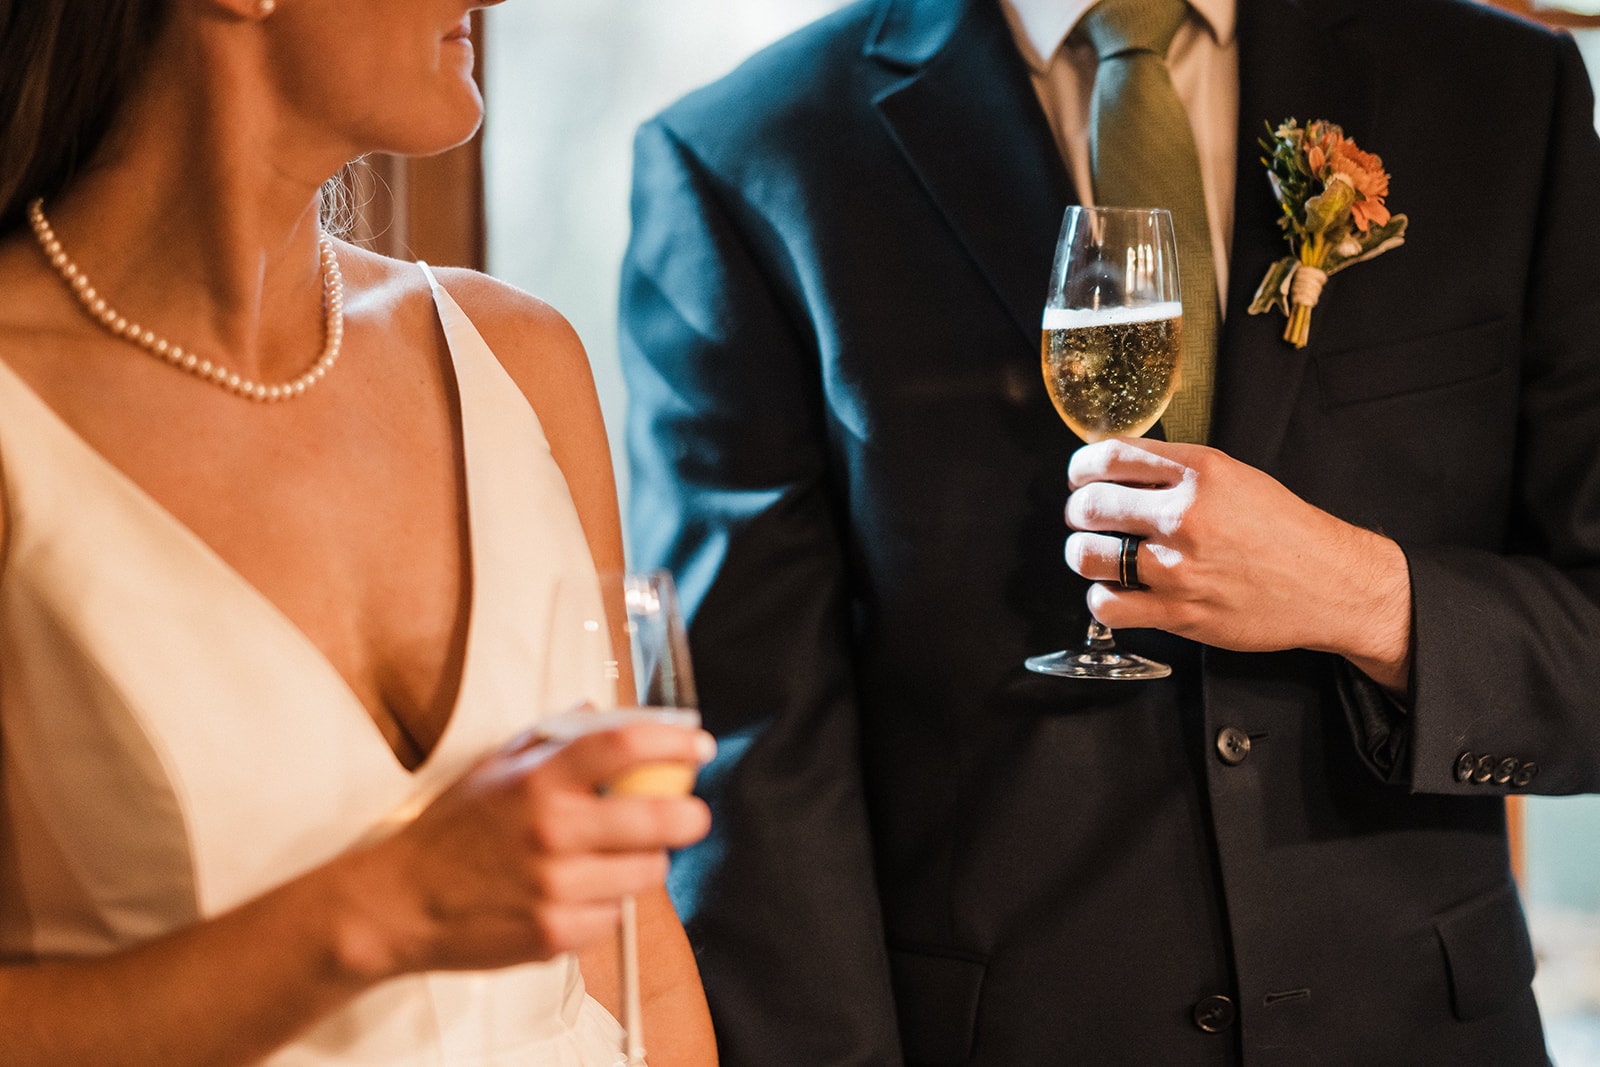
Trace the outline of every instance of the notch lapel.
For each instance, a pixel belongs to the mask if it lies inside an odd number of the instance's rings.
[[[1371,65],[1340,60],[1354,46],[1341,39],[1340,27],[1348,18],[1343,12],[1324,8],[1314,15],[1298,0],[1239,0],[1239,124],[1234,222],[1226,321],[1219,349],[1215,421],[1210,443],[1240,460],[1270,473],[1276,463],[1289,419],[1319,337],[1317,318],[1339,313],[1336,299],[1316,311],[1308,347],[1299,351],[1282,339],[1285,321],[1279,313],[1251,316],[1247,309],[1269,265],[1290,253],[1276,220],[1282,215],[1268,185],[1259,140],[1281,121],[1292,116],[1303,124],[1320,118],[1340,125],[1358,139],[1370,122],[1372,87],[1359,72]]]
[[[874,100],[893,139],[941,214],[1010,314],[1031,347],[1037,345],[1051,262],[1064,208],[1075,201],[1072,184],[1028,75],[996,0],[902,0],[887,7],[878,38],[868,52],[881,60],[909,66],[910,75]]]

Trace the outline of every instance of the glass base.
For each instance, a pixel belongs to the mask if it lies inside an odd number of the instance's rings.
[[[1117,651],[1093,651],[1086,649],[1074,652],[1064,651],[1030,657],[1025,662],[1026,668],[1037,673],[1061,677],[1112,680],[1154,680],[1171,675],[1171,666],[1147,658]]]

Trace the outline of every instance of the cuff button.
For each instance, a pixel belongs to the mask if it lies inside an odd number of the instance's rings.
[[[1507,758],[1500,761],[1494,770],[1493,781],[1497,784],[1504,785],[1512,781],[1514,776],[1518,773],[1521,765],[1519,761],[1513,758]]]
[[[1460,782],[1465,783],[1471,779],[1476,761],[1476,757],[1471,751],[1461,753],[1455,764],[1454,770],[1455,778]]]
[[[1479,757],[1473,769],[1472,779],[1475,784],[1487,784],[1492,779],[1495,769],[1496,759],[1491,755],[1486,754]]]

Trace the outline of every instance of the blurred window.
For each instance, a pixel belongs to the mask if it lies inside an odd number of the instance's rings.
[[[588,349],[609,431],[622,494],[626,500],[626,472],[621,433],[625,399],[617,363],[617,306],[620,264],[627,238],[632,136],[639,125],[681,95],[720,76],[763,45],[843,5],[840,0],[547,0],[500,6],[485,12],[487,47],[483,71],[488,109],[484,153],[488,218],[488,268],[491,273],[549,302],[571,321]]]

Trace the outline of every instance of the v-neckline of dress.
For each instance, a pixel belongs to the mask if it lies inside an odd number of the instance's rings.
[[[474,652],[483,586],[476,571],[483,547],[479,543],[481,525],[475,510],[475,458],[467,425],[468,414],[456,349],[448,331],[444,331],[453,389],[446,389],[447,402],[456,405],[457,447],[462,458],[462,486],[468,529],[462,548],[468,582],[466,630],[463,645],[463,660],[445,724],[437,739],[414,767],[407,767],[384,733],[376,717],[328,655],[283,608],[246,577],[207,541],[100,451],[90,444],[2,358],[0,369],[68,443],[178,539],[188,545],[278,628],[306,652],[310,661],[330,679],[343,700],[366,722],[369,734],[381,748],[394,770],[415,780],[441,761],[441,754],[465,728],[460,724],[473,678]]]

